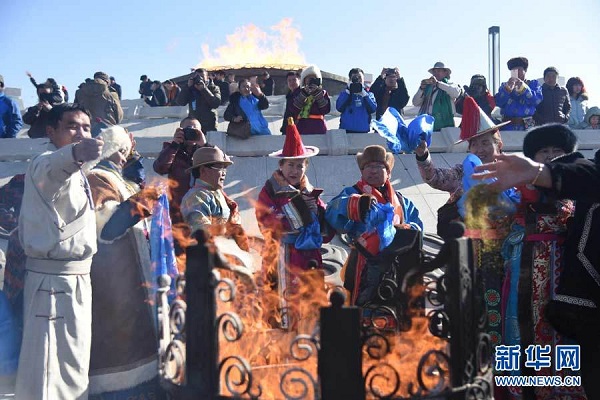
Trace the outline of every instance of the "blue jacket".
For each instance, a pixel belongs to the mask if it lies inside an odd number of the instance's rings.
[[[350,186],[343,189],[341,193],[329,202],[326,209],[325,217],[328,223],[337,231],[341,233],[348,233],[353,239],[357,239],[361,235],[367,230],[366,224],[362,222],[350,219],[348,215],[348,203],[352,195],[361,194],[354,186]],[[404,221],[414,229],[423,230],[423,224],[419,216],[419,211],[411,201],[397,192],[396,193],[402,201],[404,213]]]
[[[374,94],[363,89],[363,93],[358,93],[350,94],[348,88],[339,94],[336,103],[336,108],[341,114],[340,125],[340,129],[344,129],[348,131],[357,132],[362,132],[366,133],[370,131],[371,114],[375,112],[377,105]]]
[[[0,92],[0,138],[14,138],[23,126],[23,122],[20,111],[15,101],[7,96],[2,92]]]
[[[502,109],[502,115],[507,118],[524,118],[533,116],[538,105],[543,101],[542,88],[537,80],[532,80],[530,81],[526,81],[527,86],[523,86],[523,91],[513,90],[512,92],[508,92],[503,81],[498,92],[495,96],[496,105]],[[503,129],[511,130],[511,123]]]
[[[224,113],[224,119],[231,122],[237,116],[241,116],[244,121],[249,121],[251,128],[251,135],[271,135],[268,123],[260,111],[269,108],[269,103],[267,97],[263,95],[257,98],[253,93],[247,96],[243,96],[238,91],[230,95],[229,104]]]

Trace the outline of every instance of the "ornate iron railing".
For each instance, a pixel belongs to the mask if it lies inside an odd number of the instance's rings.
[[[221,304],[239,305],[244,299],[239,299],[235,282],[222,276],[215,268],[226,266],[220,255],[206,245],[205,238],[199,235],[197,245],[187,249],[187,267],[185,277],[178,282],[179,298],[169,305],[167,294],[170,283],[165,277],[159,282],[160,370],[162,381],[172,399],[260,399],[264,398],[291,399],[492,399],[490,338],[484,333],[485,315],[481,283],[473,262],[471,240],[463,238],[447,240],[435,260],[424,260],[422,268],[425,272],[441,266],[445,273],[429,277],[424,295],[428,311],[412,316],[432,334],[424,343],[433,345],[420,352],[415,345],[417,337],[410,338],[410,332],[389,333],[374,326],[362,326],[359,308],[343,307],[344,297],[341,291],[331,290],[329,306],[321,308],[318,320],[311,332],[298,332],[290,342],[287,361],[273,365],[254,365],[241,354],[220,355],[220,346],[238,343],[247,334],[243,319],[234,311],[217,312]],[[415,360],[412,372],[402,360],[411,358]],[[274,378],[267,389],[266,377]],[[418,332],[415,336],[428,336]],[[273,381],[279,384],[274,389]]]

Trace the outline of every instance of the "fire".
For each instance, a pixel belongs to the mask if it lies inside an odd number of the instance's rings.
[[[270,28],[270,33],[265,31],[253,24],[238,27],[233,34],[227,35],[225,44],[212,51],[207,43],[202,45],[203,60],[196,67],[212,68],[220,66],[236,66],[249,64],[256,65],[270,65],[291,64],[299,66],[306,65],[305,56],[299,51],[299,41],[302,37],[300,31],[294,26],[292,18],[285,18]]]
[[[320,308],[329,306],[327,286],[322,271],[312,270],[292,274],[297,283],[285,294],[290,318],[289,329],[282,329],[281,299],[273,279],[276,269],[275,262],[279,254],[279,248],[274,238],[266,231],[264,241],[251,239],[251,247],[261,252],[264,262],[260,267],[255,267],[256,286],[250,285],[232,270],[218,270],[221,282],[216,289],[218,330],[221,395],[242,398],[278,399],[285,398],[319,398],[317,363],[318,329]],[[428,319],[412,311],[412,328],[407,332],[382,334],[387,340],[388,351],[381,351],[382,345],[371,338],[363,348],[363,375],[367,381],[378,393],[393,396],[409,396],[418,385],[417,370],[425,353],[430,355],[421,367],[427,372],[421,376],[426,386],[432,389],[443,380],[448,381],[449,366],[443,362],[436,363],[439,353],[427,353],[434,349],[447,353],[447,342],[431,335],[428,330]],[[194,244],[184,226],[173,226],[173,233],[185,247]],[[397,382],[391,370],[379,369],[380,363],[386,363],[399,373],[401,380]],[[409,294],[412,299],[423,294],[423,286],[414,286]],[[225,301],[232,293],[236,293],[233,301]],[[209,249],[215,251],[215,244],[209,241]],[[251,204],[256,206],[254,199],[249,199]]]

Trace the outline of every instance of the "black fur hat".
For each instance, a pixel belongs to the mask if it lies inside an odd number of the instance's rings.
[[[557,147],[563,149],[566,154],[574,152],[577,146],[577,137],[567,126],[559,124],[550,124],[535,128],[528,132],[524,139],[523,146],[523,151],[525,156],[532,159],[538,151],[546,147]]]
[[[508,69],[511,70],[515,68],[522,67],[526,72],[528,68],[528,59],[524,57],[514,57],[516,58],[511,58],[507,63]]]

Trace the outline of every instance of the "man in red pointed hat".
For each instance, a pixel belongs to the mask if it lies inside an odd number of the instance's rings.
[[[283,328],[293,328],[293,316],[289,314],[285,293],[293,292],[299,282],[298,275],[301,271],[323,268],[320,249],[323,242],[329,242],[333,235],[327,233],[326,224],[324,220],[325,204],[319,197],[323,190],[315,188],[311,185],[306,174],[309,158],[319,154],[319,148],[312,146],[304,146],[294,120],[289,117],[283,149],[272,153],[268,156],[278,159],[278,168],[266,182],[260,193],[256,206],[256,216],[261,232],[265,239],[263,255],[263,272],[271,285],[276,286],[280,296],[281,320],[278,325]]]
[[[451,168],[440,168],[436,167],[429,152],[425,141],[421,141],[420,146],[415,150],[417,165],[423,181],[435,189],[450,192],[450,197],[445,205],[438,210],[438,216],[437,233],[444,238],[446,234],[446,229],[451,221],[460,219],[457,203],[463,194],[462,180],[463,176],[463,164],[457,164]],[[471,97],[466,97],[463,104],[463,117],[461,127],[460,140],[457,144],[467,140],[469,152],[480,158],[483,163],[493,162],[496,156],[502,152],[503,143],[499,131],[500,127],[511,122],[504,122],[496,126]]]
[[[397,329],[400,323],[406,322],[399,313],[407,311],[396,309],[397,302],[392,301],[388,308],[394,309],[393,314],[378,315],[377,311],[384,302],[377,298],[378,288],[384,271],[384,264],[380,257],[393,243],[384,244],[385,238],[379,233],[379,224],[373,221],[372,216],[385,207],[394,214],[384,217],[393,226],[392,233],[393,239],[400,238],[398,230],[413,230],[422,231],[423,227],[418,210],[412,202],[393,188],[390,179],[394,163],[394,155],[378,145],[370,145],[357,154],[357,161],[362,177],[355,185],[344,188],[340,194],[328,203],[326,214],[327,222],[340,233],[347,233],[353,242],[353,247],[342,273],[345,288],[351,292],[351,303],[363,307],[364,324],[371,324],[384,329]],[[405,272],[410,269],[409,262],[406,258]],[[420,242],[420,240],[414,240],[410,243]],[[406,244],[407,249],[412,244]],[[418,233],[411,237],[416,238]]]

